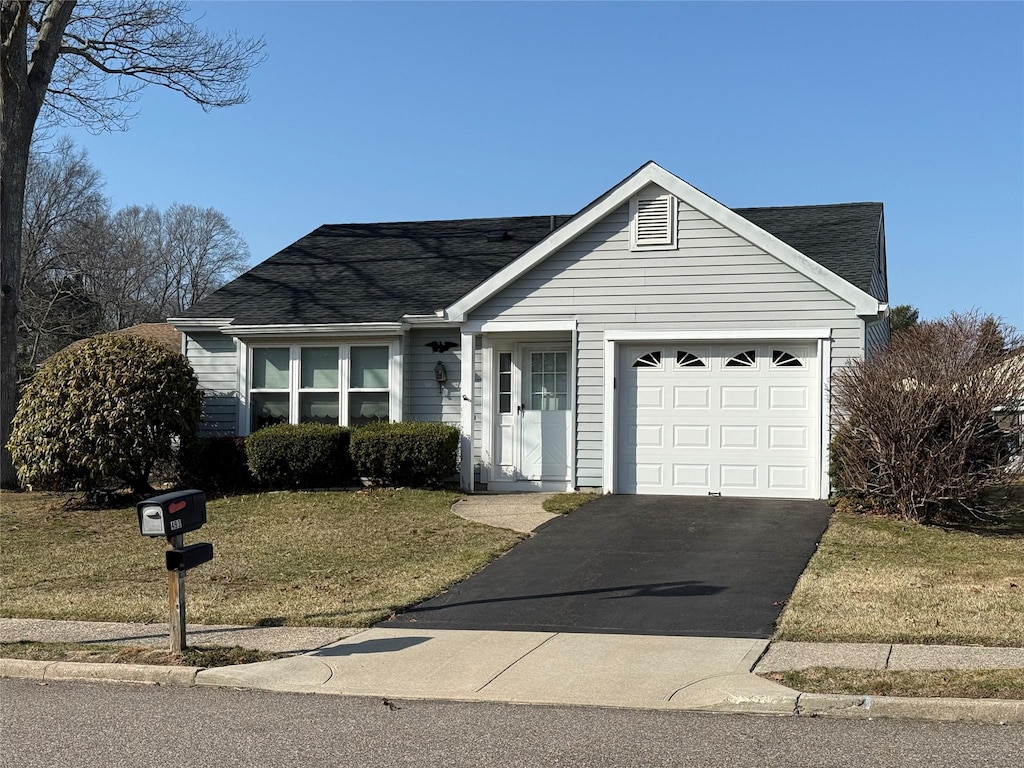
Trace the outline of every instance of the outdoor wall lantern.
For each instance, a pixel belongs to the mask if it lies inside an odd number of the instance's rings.
[[[434,368],[434,379],[439,385],[439,391],[443,391],[445,383],[447,382],[447,371],[442,361],[438,361]]]

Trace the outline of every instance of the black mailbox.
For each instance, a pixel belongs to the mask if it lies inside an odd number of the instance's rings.
[[[205,523],[207,518],[206,514],[205,493],[199,490],[187,490],[157,496],[137,504],[137,511],[141,535],[156,537],[169,537],[200,529]]]
[[[171,549],[166,551],[166,566],[168,571],[184,571],[209,561],[213,559],[213,545],[209,543],[198,543],[186,546],[179,549]]]

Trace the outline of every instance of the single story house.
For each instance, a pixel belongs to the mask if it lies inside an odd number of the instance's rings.
[[[357,425],[374,419],[443,421],[462,427],[461,482],[465,490],[563,490],[586,487],[627,494],[701,494],[813,499],[828,497],[829,383],[831,372],[885,343],[889,335],[883,207],[878,203],[730,209],[651,161],[572,215],[322,226],[210,295],[170,323],[184,333],[184,349],[206,393],[204,434],[246,434],[268,423],[313,421]]]

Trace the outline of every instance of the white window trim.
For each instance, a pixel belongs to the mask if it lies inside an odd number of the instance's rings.
[[[675,196],[666,192],[656,194],[642,194],[636,195],[630,199],[630,251],[639,251],[677,250],[678,227],[677,222],[678,200]],[[658,200],[666,198],[668,219],[667,226],[667,238],[659,241],[639,243],[639,220],[638,216],[640,201]]]
[[[395,422],[403,420],[403,357],[400,337],[384,338],[364,338],[340,340],[310,339],[264,342],[258,339],[247,341],[235,337],[238,350],[238,387],[239,401],[237,435],[246,436],[251,433],[251,401],[249,384],[252,380],[252,349],[257,348],[286,348],[290,350],[289,361],[289,423],[297,424],[299,417],[299,396],[304,392],[337,392],[340,401],[339,410],[341,425],[349,425],[349,392],[384,392],[385,388],[351,388],[349,384],[350,354],[352,347],[368,347],[383,346],[389,349],[389,405],[390,421]],[[326,347],[337,346],[339,350],[339,389],[301,388],[301,375],[300,371],[301,349],[305,347]],[[280,392],[285,390],[260,389],[256,392]]]

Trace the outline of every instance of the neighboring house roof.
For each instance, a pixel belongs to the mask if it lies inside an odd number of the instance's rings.
[[[430,315],[457,302],[477,304],[473,297],[485,295],[505,277],[515,278],[514,261],[568,223],[560,235],[576,236],[570,232],[615,192],[628,193],[627,183],[636,186],[650,180],[677,184],[737,222],[736,214],[782,243],[780,249],[787,246],[820,265],[858,290],[853,292],[866,299],[871,293],[871,276],[878,258],[883,204],[874,202],[728,210],[651,162],[575,216],[542,216],[367,224],[324,225],[195,304],[181,318],[232,318],[235,325],[269,325],[398,322],[405,315]],[[885,296],[872,296],[883,303]]]
[[[155,341],[175,352],[182,352],[182,334],[169,323],[143,323],[103,334],[97,334],[97,337],[110,335],[111,336],[131,335]],[[66,346],[60,352],[76,349],[84,344],[89,339],[81,339]]]

